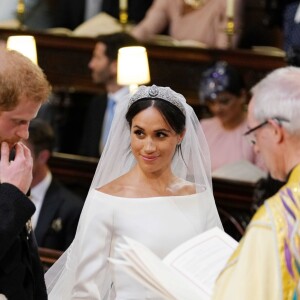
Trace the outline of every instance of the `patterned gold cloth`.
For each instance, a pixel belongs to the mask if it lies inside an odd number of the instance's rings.
[[[213,299],[231,300],[240,299],[246,300],[251,299],[260,300],[264,299],[281,300],[295,300],[300,299],[300,268],[299,264],[300,250],[300,164],[294,168],[286,185],[281,188],[279,192],[265,202],[255,215],[248,227],[246,233],[239,246],[228,262],[227,265],[217,280]]]

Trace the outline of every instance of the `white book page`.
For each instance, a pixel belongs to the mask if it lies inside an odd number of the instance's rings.
[[[117,265],[130,275],[132,277],[146,287],[151,291],[152,291],[161,297],[165,299],[172,300],[176,300],[176,298],[175,298],[169,294],[159,282],[150,274],[145,266],[141,267],[141,268],[136,265],[131,259],[125,258],[127,255],[127,249],[122,255],[125,259],[126,261],[121,260],[117,259],[108,258],[109,262],[110,262]]]
[[[145,286],[159,295],[169,300],[207,300],[211,298],[212,293],[215,280],[238,244],[234,239],[220,229],[216,227],[207,231],[184,243],[175,249],[162,260],[146,247],[140,243],[127,237],[123,237],[127,244],[121,246],[117,249],[125,260],[108,259],[112,263],[117,264],[121,267],[131,276]]]
[[[148,287],[151,286],[153,291],[157,291],[167,299],[186,300],[208,300],[209,298],[196,286],[180,274],[173,270],[151,251],[143,245],[129,238],[125,237],[124,238],[131,249],[129,250],[124,247],[121,253],[125,260],[131,264],[127,273]]]
[[[180,274],[201,289],[209,298],[212,294],[214,283],[217,277],[238,244],[236,241],[220,229],[216,227],[211,229],[179,246],[168,255],[167,255],[163,261],[174,269]]]

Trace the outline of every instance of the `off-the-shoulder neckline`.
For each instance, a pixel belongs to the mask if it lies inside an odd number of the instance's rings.
[[[173,196],[175,195],[166,196],[162,196],[144,197],[131,197],[133,198],[128,197],[124,197],[108,194],[100,191],[96,189],[93,189],[93,192],[95,192],[104,196],[107,197],[121,199],[153,199],[170,198],[178,198],[176,199],[187,197],[196,197],[207,191],[208,190],[204,190],[203,192],[194,193],[194,194],[181,195]]]

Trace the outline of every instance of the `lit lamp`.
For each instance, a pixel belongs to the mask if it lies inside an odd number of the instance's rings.
[[[35,38],[32,36],[23,35],[19,36],[12,36],[8,37],[6,48],[10,50],[14,50],[19,52],[30,59],[32,61],[36,64],[37,64],[37,54]]]
[[[120,48],[118,52],[117,71],[117,80],[118,84],[123,85],[129,85],[130,93],[133,94],[136,90],[139,84],[145,84],[150,82],[150,74],[147,53],[145,47],[137,46],[126,47]]]

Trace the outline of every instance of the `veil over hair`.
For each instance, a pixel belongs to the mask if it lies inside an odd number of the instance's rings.
[[[130,147],[130,129],[125,116],[130,105],[134,102],[144,99],[159,99],[162,101],[167,101],[178,107],[186,117],[185,128],[186,130],[185,135],[181,143],[181,151],[177,151],[173,158],[172,165],[173,174],[195,184],[197,193],[205,191],[207,199],[207,201],[215,201],[212,193],[211,168],[209,151],[207,143],[199,121],[191,106],[187,104],[185,98],[180,94],[175,92],[168,87],[158,87],[154,85],[153,87],[141,86],[133,96],[123,100],[121,104],[117,107],[108,138],[99,162],[92,182],[90,187],[90,191],[98,188],[126,173],[134,166],[135,160]],[[83,235],[89,234],[84,226],[85,220],[89,218],[89,197],[87,197],[80,219],[75,238],[69,248],[61,257],[50,269],[45,276],[48,294],[52,296],[48,299],[67,299],[75,279],[76,270],[80,253],[80,240]],[[105,272],[100,278],[94,279],[103,282],[102,288],[99,287],[102,299],[113,299],[108,295],[111,289],[111,283],[110,272]]]
[[[102,154],[90,188],[98,188],[126,173],[134,166],[135,160],[130,148],[130,129],[125,116],[130,105],[137,101],[145,99],[159,99],[163,101],[167,101],[183,110],[186,117],[186,130],[185,135],[181,143],[181,153],[177,150],[172,162],[172,170],[176,176],[194,183],[201,190],[205,187],[212,188],[211,175],[211,166],[209,150],[205,137],[198,119],[192,107],[186,103],[186,99],[180,94],[175,92],[168,87],[158,87],[154,85],[150,87],[146,86],[141,86],[133,96],[126,99],[120,105],[115,113],[108,139]]]

